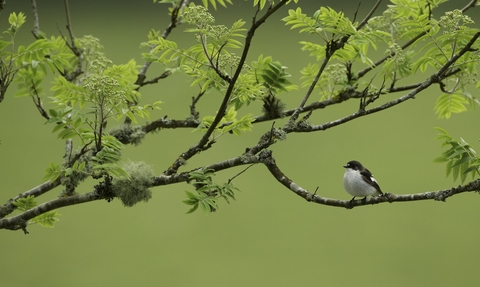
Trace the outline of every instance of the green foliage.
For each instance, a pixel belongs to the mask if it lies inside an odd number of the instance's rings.
[[[147,202],[152,196],[152,194],[149,188],[152,186],[154,175],[153,168],[144,162],[135,162],[129,161],[123,165],[123,169],[128,175],[128,177],[117,178],[113,180],[112,190],[115,194],[122,202],[124,206],[131,207],[141,201]]]
[[[115,176],[112,186],[106,179],[102,186],[121,200],[124,206],[132,206],[141,201],[147,201],[153,196],[149,188],[154,184],[154,173],[150,166],[142,162],[128,162],[120,168],[121,154],[125,144],[139,144],[146,134],[145,128],[136,123],[141,119],[150,120],[150,110],[160,109],[160,101],[140,106],[139,84],[145,84],[134,60],[120,65],[113,64],[105,55],[99,39],[89,36],[74,39],[74,44],[63,37],[47,37],[43,35],[27,46],[15,46],[14,37],[26,19],[24,14],[12,13],[8,19],[10,26],[5,32],[11,39],[0,41],[0,57],[3,64],[0,70],[0,85],[3,90],[15,76],[18,87],[16,96],[31,97],[60,140],[68,140],[67,147],[75,145],[76,151],[68,150],[63,163],[50,163],[44,179],[63,183],[66,191],[73,193],[78,183],[89,177],[97,178]],[[415,74],[443,67],[466,45],[479,30],[470,18],[458,10],[450,11],[436,20],[434,10],[446,0],[392,0],[385,12],[360,25],[349,19],[343,12],[327,7],[322,7],[308,15],[299,8],[289,10],[287,16],[282,19],[291,30],[296,29],[307,37],[300,42],[301,50],[309,52],[314,60],[302,69],[302,87],[309,87],[314,83],[321,100],[331,98],[347,90],[363,91],[370,96],[376,89],[371,79],[361,78],[372,69],[376,69],[375,76],[386,79],[378,96],[396,89],[399,79],[408,85]],[[191,85],[198,88],[200,96],[213,91],[228,97],[228,105],[210,138],[211,143],[226,133],[238,134],[252,130],[255,119],[250,113],[237,119],[241,108],[259,100],[263,103],[264,113],[272,118],[283,116],[285,106],[278,95],[299,88],[292,83],[286,66],[269,56],[260,55],[248,65],[236,52],[244,48],[243,38],[252,36],[258,21],[248,33],[243,20],[236,21],[230,27],[216,24],[213,16],[208,10],[209,5],[217,10],[217,4],[226,7],[230,0],[202,0],[202,5],[176,0],[154,0],[153,2],[173,4],[170,13],[174,21],[169,28],[180,25],[197,41],[190,47],[182,47],[174,41],[163,39],[167,34],[152,29],[148,34],[148,41],[141,44],[150,50],[142,55],[146,61],[163,64],[169,74],[179,72],[189,77]],[[435,110],[441,119],[480,103],[465,90],[474,83],[480,88],[477,73],[480,47],[477,41],[468,52],[445,71],[449,78],[437,81],[443,93],[437,99]],[[199,169],[189,174],[189,180],[196,192],[186,191],[187,199],[183,202],[191,206],[188,214],[199,208],[207,213],[218,210],[218,199],[233,200],[235,188],[231,182],[218,184],[213,181],[214,170]],[[446,163],[447,175],[464,182],[468,174],[479,175],[480,161],[475,152],[463,139],[456,141],[444,130],[438,129],[441,133],[438,137],[449,149],[434,161]],[[51,211],[29,221],[50,228],[58,217],[57,211]],[[279,1],[254,0],[253,4],[266,16]],[[14,203],[18,210],[25,211],[37,206],[33,197],[21,198]],[[205,115],[195,131],[205,131],[212,127],[215,115]],[[45,91],[43,79],[50,74],[57,74],[49,91]],[[287,132],[281,129],[272,129],[278,134],[268,141],[286,138]],[[110,129],[111,121],[125,122]],[[43,110],[44,99],[49,99],[48,108]]]
[[[439,118],[444,118],[449,119],[452,113],[460,113],[468,110],[466,106],[469,102],[466,99],[464,95],[455,93],[444,93],[437,99],[435,107],[436,114],[438,114]]]
[[[120,152],[119,154],[118,148],[113,148],[106,146],[104,146],[101,151],[92,156],[93,172],[92,176],[95,178],[102,176],[106,173],[120,178],[124,178],[128,181],[129,173],[124,170],[116,164],[121,160]],[[112,137],[111,136],[112,141],[110,143],[116,142],[123,147],[123,144],[122,144]]]
[[[436,138],[443,141],[442,146],[449,146],[449,149],[442,153],[442,155],[434,160],[435,162],[442,163],[446,162],[446,174],[447,178],[451,173],[455,182],[459,176],[462,183],[463,183],[468,175],[469,174],[474,178],[480,175],[480,157],[477,156],[475,150],[466,142],[461,137],[459,141],[453,139],[446,130],[437,127],[436,129],[441,133]]]
[[[50,40],[46,39],[39,39],[28,46],[19,46],[17,54],[14,58],[16,66],[19,70],[18,75],[15,81],[19,84],[15,97],[21,97],[26,96],[44,98],[44,90],[42,86],[43,78],[47,75],[49,70],[53,73],[58,72],[63,73],[72,69],[70,60],[75,56],[66,47],[62,38],[56,38],[52,37]]]
[[[254,0],[253,2],[253,6],[259,6],[260,10],[263,10],[268,1],[269,3],[269,7],[271,7],[274,3],[275,5],[275,1],[270,0]],[[298,3],[299,0],[292,0],[296,3]],[[292,1],[287,1],[287,4],[291,2]]]
[[[22,212],[23,212],[28,210],[36,206],[37,206],[37,202],[34,199],[35,197],[31,195],[28,196],[24,198],[20,198],[16,201],[12,203],[17,207],[17,209]]]
[[[101,61],[106,58],[103,52],[104,47],[100,44],[100,40],[90,35],[86,35],[75,39],[75,42],[82,53],[85,68],[86,72],[89,72],[89,68],[96,62]],[[76,61],[71,65],[75,66],[78,65],[78,60],[76,57]]]
[[[436,26],[432,26],[427,34],[430,39],[419,51],[425,51],[425,53],[413,66],[415,72],[418,68],[422,71],[424,71],[430,66],[438,69],[440,67],[450,60],[453,55],[463,48],[463,47],[479,29],[466,26],[475,24],[474,23],[469,16],[463,15],[461,11],[455,10],[450,12],[446,12],[445,15],[440,18],[440,20]],[[479,58],[478,53],[467,53],[464,57],[455,63],[454,67],[458,67],[462,70],[471,71],[477,66]],[[439,29],[443,29],[443,34],[437,35],[441,30]]]
[[[199,169],[201,170],[194,171],[189,174],[189,180],[194,187],[195,187],[196,193],[185,191],[188,199],[183,201],[185,204],[193,206],[187,213],[191,213],[195,211],[200,207],[203,212],[208,213],[216,211],[218,207],[217,203],[218,199],[223,198],[228,203],[230,203],[230,198],[235,200],[234,193],[238,189],[234,187],[232,183],[230,182],[219,184],[213,182],[214,170],[207,170]]]
[[[221,133],[214,138],[217,138],[224,134],[229,132],[238,135],[245,131],[249,131],[253,129],[252,122],[256,119],[254,119],[252,114],[248,114],[244,116],[238,120],[236,118],[237,112],[234,107],[230,107],[227,111],[225,115],[220,122],[215,131]],[[197,131],[201,130],[205,131],[210,127],[214,120],[215,116],[207,116],[202,119],[202,123],[193,131]]]
[[[218,74],[227,75],[232,72],[238,62],[238,58],[235,54],[230,52],[229,49],[239,49],[243,44],[235,38],[244,37],[243,32],[245,31],[244,26],[245,22],[241,20],[237,21],[229,28],[222,25],[214,25],[215,18],[203,7],[191,4],[183,11],[183,21],[189,25],[185,32],[195,33],[195,38],[198,44],[193,46],[188,49],[180,49],[176,43],[172,41],[166,40],[157,35],[156,39],[152,39],[156,34],[151,32],[149,36],[150,41],[143,46],[156,47],[147,54],[143,54],[145,58],[151,60],[160,62],[170,67],[173,71],[177,71],[176,67],[180,67],[182,71],[193,78],[192,86],[200,86],[202,91],[212,88],[222,89],[226,89],[226,84],[224,79]]]
[[[272,56],[264,57],[261,54],[256,61],[252,62],[251,66],[255,75],[259,76],[263,85],[266,89],[265,93],[270,93],[277,94],[283,91],[287,92],[298,88],[297,86],[292,84],[288,79],[291,75],[285,72],[286,67],[281,65],[281,63],[277,61],[273,61]]]
[[[65,173],[65,171],[61,169],[59,164],[51,163],[50,163],[49,167],[46,169],[45,174],[43,179],[45,180],[49,180],[51,182],[55,181],[55,180],[63,174]]]
[[[301,7],[294,10],[289,10],[289,16],[282,19],[287,25],[291,25],[291,29],[301,28],[300,33],[316,34],[322,38],[327,42],[330,40],[327,33],[332,33],[332,38],[340,38],[344,36],[356,34],[356,29],[352,22],[346,17],[343,12],[337,12],[333,9],[329,7],[322,7],[313,14],[313,18],[302,13]]]
[[[136,63],[132,60],[122,65],[111,65],[110,61],[100,54],[92,51],[92,64],[90,68],[90,74],[83,78],[81,84],[75,84],[60,76],[56,78],[53,87],[54,95],[51,99],[56,107],[49,110],[50,119],[46,122],[54,124],[53,133],[58,132],[58,139],[78,139],[81,145],[86,147],[91,145],[91,159],[87,161],[92,163],[91,173],[92,177],[99,177],[107,173],[115,176],[128,178],[128,174],[116,164],[121,158],[119,153],[125,146],[114,136],[108,134],[104,128],[109,118],[119,121],[127,117],[133,122],[137,124],[137,117],[150,119],[149,110],[159,109],[160,101],[142,106],[131,104],[138,102],[140,95],[135,84],[138,72],[136,68]],[[61,175],[68,176],[71,171],[83,172],[84,164],[72,163],[73,167],[67,166],[59,170],[56,165],[51,165],[47,172],[46,178],[52,180]],[[91,47],[101,48],[94,41],[90,41]],[[129,142],[140,142],[133,139]],[[137,138],[141,135],[136,132]]]
[[[414,51],[404,51],[398,44],[393,44],[386,52],[387,55],[392,55],[385,62],[383,66],[383,72],[389,79],[395,80],[409,76],[412,74],[412,59],[414,55]]]
[[[216,11],[217,8],[217,2],[221,5],[226,8],[226,3],[232,4],[231,0],[202,0],[203,5],[207,8],[208,8],[209,3],[210,3]]]
[[[26,223],[29,224],[37,224],[43,227],[54,228],[54,223],[59,220],[60,215],[57,210],[53,210],[44,213],[38,216],[33,218]],[[13,203],[17,208],[20,212],[24,212],[33,208],[37,206],[37,202],[33,199],[36,197],[30,195],[24,198],[20,198]]]
[[[29,221],[29,224],[37,224],[43,227],[52,228],[54,228],[54,223],[58,221],[59,221],[59,217],[60,215],[57,210],[54,210],[47,212],[40,215],[34,218]]]
[[[344,87],[348,85],[347,70],[346,66],[344,64],[337,63],[326,66],[327,67],[317,83],[316,87],[319,91],[321,96],[321,100],[335,96],[337,91],[338,91],[338,87]],[[310,86],[317,74],[319,69],[319,64],[315,63],[309,63],[307,67],[303,68],[301,72],[303,81],[302,87]]]
[[[26,19],[26,18],[25,14],[21,12],[17,14],[14,12],[12,12],[9,16],[8,21],[10,25],[10,26],[5,32],[13,37],[24,23],[25,23]]]
[[[2,69],[0,69],[2,92],[0,96],[0,101],[2,100],[6,89],[16,76],[15,80],[18,84],[18,88],[15,97],[28,96],[32,96],[41,99],[43,96],[43,89],[41,86],[43,79],[49,70],[53,73],[58,71],[62,73],[71,66],[69,60],[73,58],[73,54],[66,47],[64,41],[61,37],[47,39],[43,36],[27,46],[19,46],[15,53],[15,36],[20,28],[25,22],[27,17],[22,13],[12,13],[9,17],[10,28],[3,32],[11,36],[9,41],[0,41],[0,56],[2,64]],[[5,49],[10,46],[10,51]]]
[[[381,67],[381,75],[395,84],[398,80],[411,77],[419,71],[426,72],[429,67],[439,69],[461,50],[480,29],[474,28],[472,19],[458,10],[447,12],[438,20],[433,17],[433,11],[445,0],[423,1],[395,0],[381,16],[374,17],[360,30],[356,29],[357,24],[352,22],[341,12],[337,12],[330,8],[322,7],[310,16],[302,12],[301,8],[289,10],[288,16],[281,19],[292,29],[299,29],[299,33],[306,33],[318,36],[326,43],[322,45],[315,42],[301,41],[302,50],[307,51],[318,61],[326,61],[327,65],[316,86],[323,99],[333,96],[354,82],[349,82],[348,73],[354,75],[352,67],[355,62],[373,68],[375,64],[367,55],[370,48],[386,47],[385,58]],[[452,65],[449,71],[457,71],[444,82],[445,93],[438,98],[435,109],[440,118],[448,118],[451,114],[466,111],[468,106],[478,105],[479,101],[465,91],[468,85],[477,83],[477,66],[480,61],[479,44],[475,43],[472,49]],[[302,87],[309,86],[316,77],[322,66],[318,63],[310,63],[301,71],[304,81]],[[339,40],[349,38],[340,49],[330,50]],[[407,49],[401,44],[414,40]]]

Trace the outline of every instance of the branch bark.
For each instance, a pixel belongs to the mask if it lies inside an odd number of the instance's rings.
[[[349,200],[343,200],[324,197],[308,191],[296,183],[283,173],[277,165],[270,150],[264,150],[261,155],[262,161],[275,179],[284,186],[299,196],[310,202],[313,202],[319,204],[350,209],[359,206],[371,205],[388,202],[390,203],[397,202],[404,202],[425,200],[446,201],[446,199],[454,195],[466,192],[480,192],[480,179],[475,180],[467,184],[442,190],[411,194],[400,194],[386,193],[382,196],[372,197],[353,201]]]

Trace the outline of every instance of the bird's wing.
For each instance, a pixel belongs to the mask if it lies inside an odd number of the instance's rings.
[[[370,184],[377,189],[380,193],[380,194],[384,194],[383,193],[378,183],[374,178],[373,176],[367,168],[365,171],[361,172],[360,173],[365,181]]]

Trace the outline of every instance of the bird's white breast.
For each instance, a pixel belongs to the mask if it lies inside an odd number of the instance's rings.
[[[362,176],[359,171],[347,168],[345,172],[343,181],[344,187],[347,192],[353,196],[361,196],[365,197],[366,196],[379,194],[376,188],[365,182]],[[375,180],[372,178],[373,182]]]

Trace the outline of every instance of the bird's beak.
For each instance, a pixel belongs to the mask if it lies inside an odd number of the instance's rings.
[[[345,166],[342,167],[347,168],[346,164]]]

